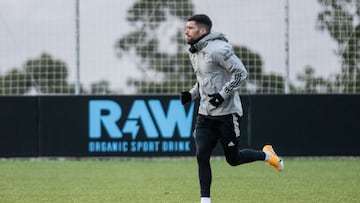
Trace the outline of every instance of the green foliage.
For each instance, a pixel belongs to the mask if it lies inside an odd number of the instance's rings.
[[[261,79],[262,87],[260,91],[263,93],[285,93],[285,85],[283,77],[279,75],[275,74],[267,74],[262,76],[264,77]],[[259,93],[259,90],[258,91]]]
[[[160,25],[168,20],[167,10],[172,15],[185,22],[187,18],[193,14],[193,6],[191,1],[172,1],[168,0],[156,1],[143,0],[135,3],[128,11],[127,20],[136,30],[124,36],[116,42],[116,50],[120,58],[127,54],[134,53],[133,57],[135,61],[139,61],[138,68],[145,73],[152,71],[162,74],[163,78],[162,81],[155,81],[151,78],[147,77],[140,79],[129,79],[128,84],[136,87],[138,93],[178,93],[192,87],[196,79],[189,60],[183,30],[179,28],[176,35],[172,41],[176,44],[177,49],[175,54],[164,53],[160,51],[159,44],[162,36],[155,36],[151,33],[156,32]],[[260,55],[245,47],[235,45],[234,50],[243,61],[249,72],[249,82],[256,86],[257,91],[266,88],[269,93],[283,91],[284,89],[284,78],[273,74],[269,75],[264,74],[262,68],[262,60]],[[275,82],[268,81],[262,82],[263,78],[267,79],[276,78]],[[241,92],[249,92],[245,86]]]
[[[346,43],[348,38],[352,35],[353,30],[353,20],[356,14],[357,13],[353,13],[349,10],[353,5],[353,0],[318,0],[318,1],[322,7],[322,11],[318,15],[317,28],[321,30],[325,30],[329,31],[330,36],[338,42],[341,43]]]
[[[44,53],[39,57],[34,59],[30,59],[27,61],[22,69],[14,68],[12,69],[4,75],[0,77],[0,94],[25,94],[29,92],[33,87],[37,93],[45,94],[62,93],[75,93],[75,86],[67,82],[68,74],[68,69],[65,63],[60,60],[53,59],[48,53]]]
[[[30,79],[28,75],[22,71],[16,69],[12,69],[3,76],[0,76],[0,94],[4,94],[8,95],[15,94],[24,94],[29,90],[30,84]]]
[[[167,11],[171,15],[181,19],[182,20],[186,20],[189,16],[193,15],[193,6],[190,0],[184,0],[180,1],[176,0],[138,0],[128,11],[127,20],[131,23],[146,22],[150,22],[150,28],[153,29],[157,28],[161,22],[167,21]]]
[[[234,46],[233,48],[235,53],[237,54],[242,61],[245,66],[249,72],[248,79],[250,82],[255,81],[257,81],[261,79],[263,74],[263,69],[262,65],[263,65],[262,59],[259,53],[256,53],[252,51],[248,48],[243,46]]]
[[[93,94],[107,94],[112,93],[111,89],[110,88],[110,84],[109,82],[105,80],[102,80],[91,84],[91,88],[90,93]]]
[[[39,92],[47,94],[52,93],[74,93],[75,91],[74,85],[69,85],[67,81],[68,75],[68,69],[65,63],[60,60],[53,59],[49,54],[43,53],[39,58],[33,59],[27,61],[24,68],[31,81],[31,85],[36,88]]]
[[[241,59],[244,65],[248,71],[248,83],[255,85],[255,91],[252,92],[261,93],[284,93],[285,87],[284,79],[282,76],[274,74],[267,74],[263,72],[263,62],[261,57],[259,53],[254,52],[248,48],[243,46],[234,46],[234,51],[237,56]],[[245,86],[240,92],[251,92]]]
[[[68,68],[65,62],[58,59],[54,59],[49,53],[44,53],[36,58],[27,60],[22,68],[14,68],[0,77],[0,95],[20,95],[32,93],[31,91],[35,91],[38,94],[75,94],[75,84],[68,83]],[[90,93],[95,94],[102,94],[111,93],[109,81],[101,81],[92,83]],[[80,93],[87,93],[87,92],[80,83]]]
[[[177,93],[192,86],[188,81],[190,80],[195,82],[195,75],[191,74],[191,65],[186,52],[186,44],[183,35],[183,28],[178,28],[175,36],[171,36],[176,48],[176,53],[170,54],[159,49],[160,42],[164,36],[160,36],[154,35],[161,24],[167,22],[171,16],[185,22],[187,18],[193,14],[193,5],[190,0],[181,1],[171,0],[139,0],[128,10],[127,20],[136,30],[117,40],[115,47],[118,56],[123,58],[126,53],[130,57],[134,57],[134,61],[138,61],[137,66],[145,75],[145,78],[140,79],[136,78],[129,78],[128,84],[136,87],[138,93]],[[152,78],[146,77],[148,72],[153,72],[160,73],[163,77],[162,81],[156,81]]]
[[[316,77],[314,68],[310,66],[306,66],[308,67],[305,67],[304,73],[299,74],[297,77],[298,80],[304,82],[305,85],[303,90],[302,91],[302,92],[311,93],[317,93],[332,92],[331,82],[326,81],[326,80],[321,77]]]
[[[337,54],[341,60],[342,64],[341,72],[335,75],[337,82],[332,89],[336,89],[343,93],[360,93],[359,81],[360,75],[360,24],[360,1],[356,0],[318,0],[318,1],[322,8],[321,12],[318,14],[317,23],[317,28],[322,31],[327,31],[328,33],[338,44]]]

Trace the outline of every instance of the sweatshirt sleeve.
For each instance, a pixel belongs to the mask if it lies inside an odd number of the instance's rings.
[[[227,82],[219,93],[225,99],[229,97],[233,92],[238,90],[245,81],[247,77],[248,73],[245,67],[242,62],[234,53],[231,46],[228,44],[223,47],[223,48],[218,50],[213,53],[213,57],[216,62],[225,69],[232,74],[231,80]]]
[[[199,86],[198,82],[196,83],[195,83],[193,87],[191,87],[193,88],[189,90],[190,95],[191,93],[192,100],[194,100],[200,97]]]

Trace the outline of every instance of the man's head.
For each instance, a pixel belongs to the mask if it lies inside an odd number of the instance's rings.
[[[185,33],[187,38],[187,42],[188,44],[192,44],[198,40],[198,39],[207,34],[211,32],[212,24],[211,20],[210,19],[207,15],[201,14],[196,14],[198,15],[191,16],[188,20],[186,24],[186,28]]]

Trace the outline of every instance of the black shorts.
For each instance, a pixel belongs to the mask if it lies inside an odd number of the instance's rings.
[[[236,114],[232,114],[220,116],[206,116],[199,114],[197,117],[195,128],[195,139],[198,149],[203,147],[207,150],[214,149],[219,140],[223,147],[225,149],[229,147],[236,149],[238,149],[239,144],[240,132],[240,123],[241,117]]]

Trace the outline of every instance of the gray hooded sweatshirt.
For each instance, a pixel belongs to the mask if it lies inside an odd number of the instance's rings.
[[[247,77],[247,70],[241,61],[234,53],[232,47],[228,42],[228,41],[223,34],[214,32],[207,35],[195,44],[191,46],[197,50],[193,53],[190,53],[190,58],[197,80],[197,82],[190,91],[193,100],[200,97],[200,104],[198,113],[202,115],[211,116],[218,116],[231,114],[235,113],[242,117],[243,112],[238,90]],[[224,102],[220,106],[216,107],[209,103],[209,95],[219,93],[224,98]]]

